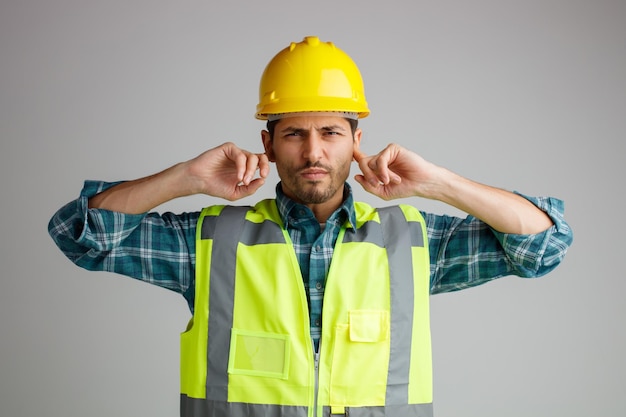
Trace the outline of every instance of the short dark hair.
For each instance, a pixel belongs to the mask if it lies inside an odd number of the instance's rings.
[[[273,139],[276,124],[277,124],[280,119],[279,119],[271,121],[267,120],[266,128],[270,135],[270,139]],[[358,125],[358,119],[344,118],[349,122],[353,138]]]

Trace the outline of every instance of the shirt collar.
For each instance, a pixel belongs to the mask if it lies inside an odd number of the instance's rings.
[[[338,218],[342,219],[342,224],[347,222],[346,227],[354,229],[356,222],[356,217],[354,205],[354,201],[351,187],[347,182],[344,184],[343,197],[343,203],[328,219]],[[296,202],[288,197],[283,193],[280,181],[276,186],[276,203],[282,221],[286,228],[289,226],[289,217],[300,217],[294,213],[294,210],[302,209],[303,207],[309,210],[308,207]]]

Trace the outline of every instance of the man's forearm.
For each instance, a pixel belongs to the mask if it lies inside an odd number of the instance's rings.
[[[442,201],[478,218],[496,230],[503,233],[524,234],[531,234],[543,232],[554,224],[548,215],[522,196],[508,191],[474,182],[444,169],[440,188],[439,186],[437,199]]]
[[[184,168],[183,164],[178,164],[157,174],[131,181],[121,183],[102,192],[94,196],[89,199],[89,208],[98,208],[130,214],[139,214],[147,212],[166,202],[189,194],[182,185],[184,182]]]

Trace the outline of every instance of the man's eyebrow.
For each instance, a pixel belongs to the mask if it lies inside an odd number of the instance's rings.
[[[279,130],[280,134],[289,133],[305,133],[309,132],[309,129],[293,126],[287,126]],[[323,126],[315,130],[328,132],[329,131],[340,131],[344,132],[347,131],[343,126],[339,125],[330,125],[326,126]]]
[[[319,130],[328,131],[338,131],[336,130],[342,131],[346,131],[346,130],[343,126],[339,125],[331,125],[327,126],[324,126],[319,129]]]
[[[290,126],[288,125],[281,129],[280,128],[280,132],[298,131],[305,131],[305,129],[294,126]]]

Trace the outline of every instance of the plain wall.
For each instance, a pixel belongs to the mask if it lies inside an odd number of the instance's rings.
[[[136,416],[169,417],[179,415],[179,337],[190,316],[182,296],[116,274],[87,272],[74,266],[56,248],[47,233],[47,221],[58,208],[78,195],[84,179],[121,180],[149,175],[228,140],[252,151],[262,151],[260,132],[264,125],[253,118],[260,74],[271,57],[291,42],[313,34],[334,42],[357,62],[364,78],[372,116],[362,121],[364,151],[374,154],[391,141],[407,146],[431,161],[478,181],[532,195],[552,195],[566,201],[566,216],[575,233],[575,242],[560,268],[538,280],[505,278],[478,288],[432,297],[435,407],[437,417],[624,416],[625,359],[624,242],[618,227],[621,223],[626,121],[626,2],[618,0],[325,1],[0,0],[0,183],[2,196],[0,285],[0,415],[4,417],[59,416]],[[171,202],[160,210],[190,211],[221,201],[202,196]],[[455,210],[431,201],[412,198],[409,202],[425,210],[456,214]],[[275,179],[242,205],[273,195]],[[378,205],[388,204],[368,195],[352,180],[357,198]]]

